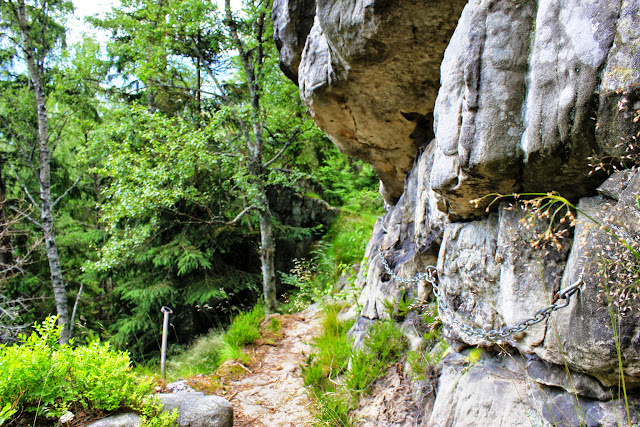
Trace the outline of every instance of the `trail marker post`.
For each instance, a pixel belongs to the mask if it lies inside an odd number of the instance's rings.
[[[165,366],[166,359],[167,341],[168,336],[169,316],[174,312],[168,307],[164,306],[160,309],[164,316],[163,319],[162,342],[161,347],[161,374],[163,379],[166,379],[166,375]]]

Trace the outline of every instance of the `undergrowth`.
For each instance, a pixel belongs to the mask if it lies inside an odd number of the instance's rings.
[[[34,332],[29,336],[21,335],[19,344],[11,346],[0,345],[0,423],[25,416],[34,425],[46,418],[53,424],[63,416],[69,423],[78,413],[90,417],[118,410],[131,410],[141,415],[145,425],[162,426],[173,425],[178,413],[162,413],[159,401],[151,395],[151,383],[147,380],[142,380],[133,372],[128,354],[114,349],[107,343],[96,341],[81,346],[57,344],[62,327],[56,326],[56,317],[49,317],[41,324],[36,324]]]
[[[337,303],[325,307],[322,333],[312,341],[314,350],[308,357],[302,368],[304,382],[317,406],[316,418],[319,425],[330,426],[349,426],[354,425],[349,415],[349,411],[356,408],[360,397],[369,391],[373,382],[382,375],[400,356],[405,344],[403,334],[392,320],[378,321],[370,327],[359,349],[353,350],[351,341],[347,336],[347,332],[353,323],[339,320],[338,315],[342,306]]]
[[[382,204],[379,200],[367,192],[359,192],[350,203],[342,208],[340,214],[321,241],[316,244],[307,258],[294,260],[292,269],[288,272],[280,272],[281,281],[292,289],[279,309],[282,312],[295,312],[303,309],[327,295],[335,295],[337,291],[335,285],[342,274],[352,274],[352,279],[347,284],[347,289],[340,290],[343,297],[353,297],[357,292],[353,289],[355,278],[353,271],[353,265],[362,264],[366,247],[370,238],[373,227],[378,218]]]
[[[194,342],[190,347],[171,357],[168,363],[168,377],[175,379],[193,376],[197,374],[213,372],[227,360],[237,360],[243,363],[248,363],[250,358],[243,348],[261,338],[261,323],[265,316],[264,307],[260,303],[247,312],[242,312],[233,317],[230,326],[226,331],[214,330]],[[278,326],[269,326],[274,329]]]

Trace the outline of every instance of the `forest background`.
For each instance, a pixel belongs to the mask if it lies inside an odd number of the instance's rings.
[[[51,314],[58,314],[62,341],[89,342],[99,336],[143,361],[158,355],[162,305],[173,308],[171,342],[185,345],[198,335],[227,324],[234,314],[262,300],[268,310],[279,310],[296,283],[286,272],[301,265],[300,257],[331,262],[330,272],[338,274],[362,257],[367,238],[366,224],[371,224],[382,203],[377,191],[378,179],[370,167],[341,154],[308,117],[295,85],[279,71],[268,1],[246,1],[241,9],[205,0],[124,0],[101,18],[88,18],[88,23],[110,34],[107,43],[88,36],[70,46],[66,41],[74,4],[64,0],[1,0],[0,11],[0,340],[10,343],[29,326]],[[333,231],[319,222],[293,226],[285,220],[290,215],[274,205],[292,195],[342,207]],[[339,234],[343,240],[341,249],[328,242]]]

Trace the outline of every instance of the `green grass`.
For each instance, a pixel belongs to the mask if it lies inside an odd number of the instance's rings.
[[[212,373],[223,363],[228,360],[238,360],[245,364],[249,361],[249,357],[242,348],[261,338],[260,325],[265,315],[264,307],[258,303],[252,310],[240,313],[234,317],[227,331],[213,330],[207,335],[196,340],[189,348],[170,358],[168,362],[168,378],[174,379],[190,377],[200,373]]]
[[[306,364],[302,366],[303,380],[316,404],[317,409],[316,418],[319,425],[328,426],[352,426],[348,411],[357,407],[360,396],[370,390],[370,385],[379,377],[384,374],[388,367],[398,359],[404,346],[404,337],[393,321],[380,321],[371,326],[361,349],[354,352],[347,333],[353,323],[340,321],[338,315],[343,305],[332,304],[325,307],[321,333],[312,342],[314,350],[307,358]]]
[[[351,212],[343,209],[333,224],[324,239],[329,245],[328,251],[327,255],[331,258],[336,265],[352,265],[360,262],[364,256],[365,250],[371,235],[373,227],[378,218],[379,211],[372,211]]]
[[[379,211],[376,207],[367,205],[367,209],[360,211],[352,211],[343,208],[325,236],[316,246],[307,259],[294,260],[294,266],[288,273],[280,272],[281,281],[293,288],[287,297],[285,302],[277,309],[281,312],[288,313],[299,311],[327,295],[334,293],[334,285],[343,272],[350,271],[352,266],[361,263],[374,225],[378,218]]]
[[[388,320],[386,321],[379,321],[371,326],[366,337],[364,338],[362,348],[355,353],[351,360],[351,367],[344,379],[344,384],[351,393],[360,395],[367,392],[370,386],[376,379],[384,374],[388,367],[398,360],[405,345],[405,341],[402,333],[393,321]]]

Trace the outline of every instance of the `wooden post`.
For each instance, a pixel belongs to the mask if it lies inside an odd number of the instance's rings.
[[[169,316],[173,311],[168,307],[164,306],[160,309],[164,316],[163,319],[162,342],[161,347],[161,374],[163,379],[166,379],[165,363],[166,361],[167,340],[168,336]]]

